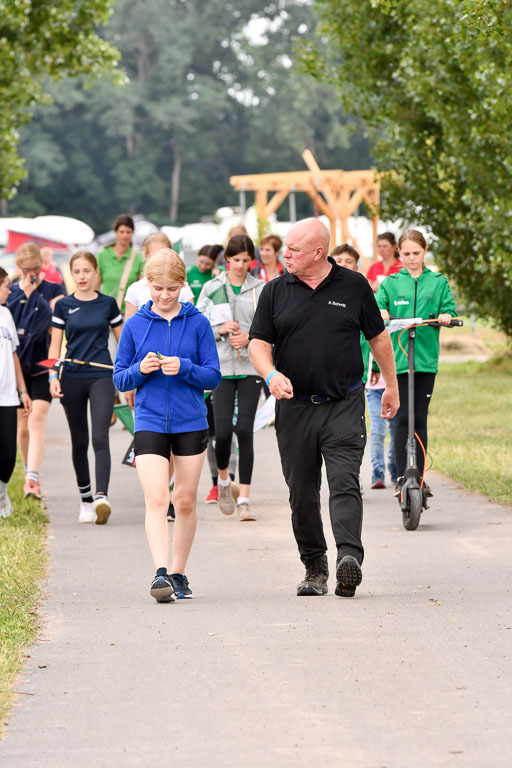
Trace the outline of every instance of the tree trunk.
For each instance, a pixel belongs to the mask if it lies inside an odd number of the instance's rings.
[[[180,183],[180,180],[182,161],[181,155],[176,143],[172,143],[173,155],[174,160],[171,179],[171,195],[170,212],[169,214],[171,223],[176,223],[178,216]]]
[[[0,202],[0,210],[2,217],[7,217],[8,215],[8,200],[3,198]]]

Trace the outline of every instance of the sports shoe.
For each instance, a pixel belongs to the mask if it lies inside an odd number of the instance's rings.
[[[423,484],[423,491],[425,495],[426,498],[432,498],[434,494],[433,494],[432,490],[429,485],[425,482]]]
[[[12,513],[12,505],[10,499],[8,495],[7,490],[2,490],[0,493],[0,518],[5,518],[9,517]]]
[[[217,503],[218,499],[218,486],[213,485],[206,498],[206,503],[209,504]]]
[[[40,484],[32,480],[28,479],[24,484],[23,488],[24,498],[28,498],[28,497],[32,496],[40,500],[41,500],[41,495]]]
[[[399,498],[401,493],[402,487],[404,483],[405,479],[404,477],[398,477],[396,481],[394,489],[394,496],[395,498]]]
[[[170,580],[174,590],[175,597],[178,599],[192,598],[192,591],[189,586],[188,578],[183,574],[177,573],[172,574],[167,574],[167,578]]]
[[[165,575],[155,576],[151,584],[150,591],[150,595],[158,602],[170,602],[173,600],[174,590],[171,578],[168,574]]]
[[[329,574],[327,556],[324,555],[320,557],[310,559],[306,558],[302,559],[306,567],[305,575],[303,580],[297,587],[297,596],[320,596],[328,593],[327,580]]]
[[[233,498],[236,503],[241,492],[240,491],[239,486],[236,482],[232,481],[231,484],[231,493]]]
[[[230,484],[226,486],[219,484],[218,487],[218,501],[219,507],[222,513],[226,515],[233,515],[235,508],[235,502],[232,495],[231,488],[231,481]]]
[[[101,496],[96,498],[93,503],[96,515],[96,524],[101,525],[106,524],[108,520],[111,513],[111,506],[106,496]]]
[[[170,523],[175,521],[175,511],[174,506],[172,501],[169,501],[169,504],[167,512],[167,519]]]
[[[249,502],[243,502],[239,504],[238,503],[237,508],[239,516],[239,520],[242,522],[249,521],[256,521],[256,517],[255,513],[251,511],[251,508]]]
[[[371,486],[372,489],[385,489],[386,486],[385,485],[384,481],[380,480],[375,481]]]
[[[359,564],[355,557],[346,554],[337,564],[336,575],[337,582],[335,590],[336,595],[342,597],[353,597],[357,588],[362,580],[362,572]]]
[[[93,502],[81,502],[80,505],[78,523],[95,523],[97,517]]]

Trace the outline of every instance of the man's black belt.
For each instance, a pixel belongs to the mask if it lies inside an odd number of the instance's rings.
[[[360,381],[345,390],[343,395],[339,397],[330,397],[319,395],[309,395],[299,394],[295,395],[296,399],[314,404],[324,404],[329,402],[333,402],[345,399],[348,395],[362,387],[362,382]]]

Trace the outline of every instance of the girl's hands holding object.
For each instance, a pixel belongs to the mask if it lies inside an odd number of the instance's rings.
[[[249,341],[249,335],[239,330],[231,334],[229,341],[230,345],[235,349],[239,349],[248,345]]]
[[[139,364],[140,372],[146,375],[151,373],[160,369],[161,365],[161,361],[158,355],[154,352],[148,352],[147,354]]]
[[[239,333],[239,326],[238,321],[228,321],[219,327],[219,331],[220,335],[225,335],[233,333]]]
[[[162,356],[160,362],[162,372],[166,375],[175,375],[179,372],[180,366],[180,358],[175,356],[168,357]]]

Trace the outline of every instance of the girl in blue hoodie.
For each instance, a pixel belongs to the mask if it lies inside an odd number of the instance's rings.
[[[221,380],[217,350],[210,323],[190,302],[179,303],[179,294],[186,280],[186,271],[182,259],[171,249],[160,249],[147,261],[144,272],[150,289],[151,299],[126,322],[122,332],[115,362],[114,383],[119,391],[136,390],[134,445],[137,471],[144,492],[146,508],[146,533],[156,572],[149,592],[159,602],[170,602],[174,597],[183,598],[193,596],[184,572],[196,530],[196,504],[197,490],[208,441],[208,428],[203,391],[215,389]],[[175,483],[173,500],[176,512],[176,521],[174,529],[172,569],[168,573],[169,551],[169,534],[167,520],[169,497],[169,460],[172,451],[175,464]]]

